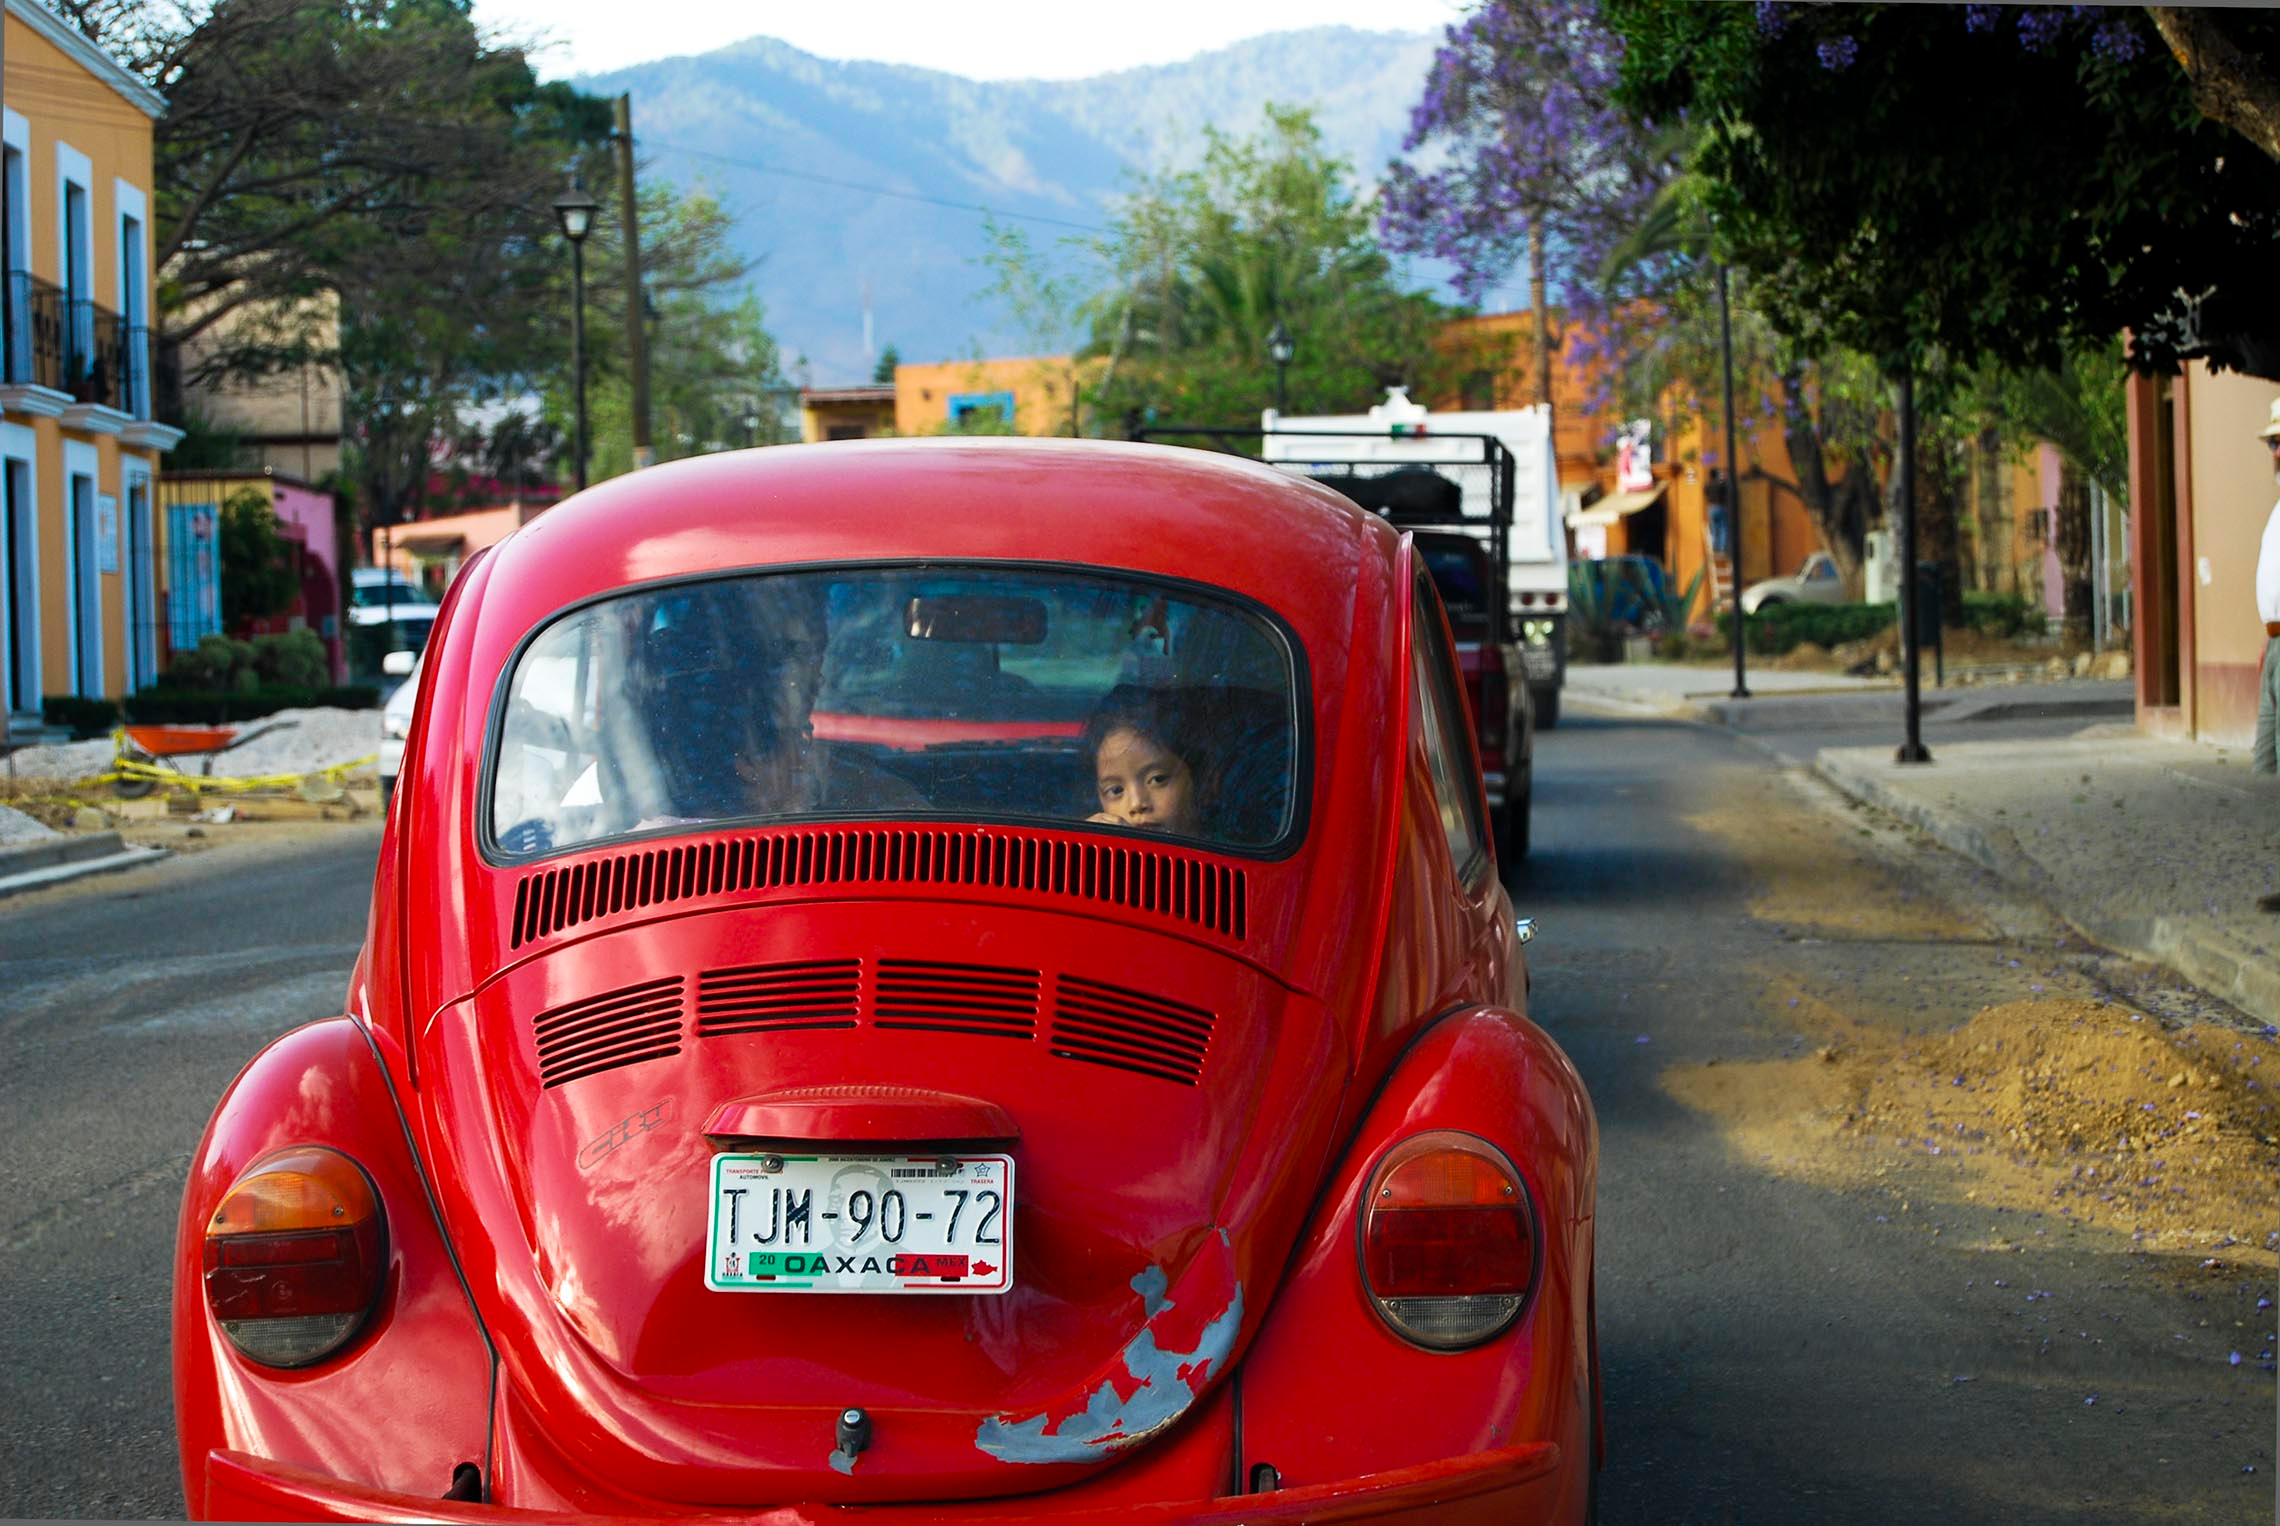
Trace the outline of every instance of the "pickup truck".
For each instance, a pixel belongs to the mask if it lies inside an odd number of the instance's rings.
[[[1467,691],[1499,861],[1508,865],[1525,859],[1529,848],[1534,704],[1518,643],[1493,629],[1488,596],[1496,586],[1494,565],[1482,540],[1460,532],[1416,531],[1414,540],[1446,607]]]

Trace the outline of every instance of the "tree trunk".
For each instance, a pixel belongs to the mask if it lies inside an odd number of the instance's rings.
[[[1917,470],[1917,559],[1939,567],[1940,610],[1943,626],[1960,627],[1963,622],[1961,550],[1959,545],[1958,506],[1961,484],[1960,465],[1952,454],[1927,449],[1919,436]]]
[[[2280,73],[2230,34],[2231,18],[2218,8],[2157,6],[2146,8],[2191,86],[2195,106],[2204,116],[2233,128],[2272,158],[2280,161]]]
[[[1531,303],[1537,320],[1538,400],[1547,405],[1552,402],[1552,354],[1553,344],[1547,304],[1547,259],[1541,221],[1540,217],[1531,220],[1529,230]]]
[[[1797,473],[1799,492],[1810,520],[1835,561],[1848,589],[1860,589],[1864,540],[1876,501],[1873,473],[1857,462],[1840,478],[1832,480],[1825,457],[1820,429],[1810,409],[1802,368],[1793,366],[1784,371],[1781,381],[1784,439]],[[1740,538],[1737,524],[1735,542],[1738,561]]]
[[[2061,573],[2064,625],[2068,634],[2087,642],[2092,632],[2091,612],[2093,599],[2091,500],[2088,480],[2072,461],[2063,455],[2060,459],[2060,485],[2054,520],[2055,545]]]
[[[1978,587],[1987,592],[2016,595],[2019,589],[2015,563],[2013,524],[2003,469],[2003,452],[1998,431],[1983,429],[1976,443],[1977,485],[1976,500],[1980,550]]]

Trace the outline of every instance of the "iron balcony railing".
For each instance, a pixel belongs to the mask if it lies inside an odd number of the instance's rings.
[[[4,310],[5,334],[0,336],[0,360],[4,360],[6,382],[15,385],[36,385],[59,391],[64,390],[65,362],[65,298],[60,288],[23,270],[7,273]]]
[[[64,388],[78,403],[99,405],[123,413],[131,413],[135,366],[129,352],[129,331],[118,315],[87,298],[69,302],[70,321],[66,331]]]
[[[88,299],[74,299],[55,285],[24,271],[8,272],[4,307],[0,307],[0,358],[7,383],[36,385],[68,394],[76,402],[103,406],[137,419],[150,418],[149,327],[124,322],[119,315]]]

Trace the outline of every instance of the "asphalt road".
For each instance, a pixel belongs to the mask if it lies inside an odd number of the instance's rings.
[[[1895,1193],[1821,1186],[1751,1155],[1715,1123],[1677,1103],[1661,1083],[1672,1068],[1796,1055],[1799,1038],[1774,985],[1819,991],[1864,1022],[1905,1027],[1949,1026],[1998,1001],[2107,991],[2178,1018],[2224,1018],[2211,1002],[2153,972],[2059,942],[2057,930],[1973,868],[1892,830],[1863,837],[1859,820],[1731,731],[1672,722],[1574,717],[1538,742],[1535,855],[1512,883],[1519,912],[1537,917],[1531,1012],[1569,1050],[1589,1084],[1602,1131],[1598,1290],[1607,1418],[1605,1522],[2248,1521],[2273,1513],[2273,1378],[2226,1362],[2224,1340],[2261,1290],[2061,1224],[1917,1201],[1905,1212]],[[1799,818],[1825,826],[1832,897],[1883,887],[1904,903],[1956,907],[1983,931],[1954,938],[1816,926],[1810,936],[1750,912],[1766,866],[1735,842],[1734,824]]]
[[[366,824],[291,835],[263,827],[207,852],[0,902],[0,1197],[0,1404],[0,1516],[180,1519],[184,1509],[173,1439],[168,1312],[174,1224],[190,1154],[223,1087],[266,1040],[307,1020],[339,1012],[363,929],[379,828]]]
[[[1599,1295],[1608,1423],[1606,1522],[2241,1521],[2272,1509],[2272,1377],[2220,1359],[2239,1289],[2106,1238],[1943,1210],[1944,1234],[1879,1192],[1817,1184],[1753,1155],[1663,1085],[1670,1067],[1796,1053],[1774,982],[1823,991],[1868,1022],[1953,1022],[2036,981],[2063,990],[2123,990],[2150,1009],[2202,1017],[2209,1004],[2121,962],[2055,946],[2053,930],[1969,867],[1836,811],[1750,740],[1711,727],[1573,716],[1538,742],[1534,858],[1511,878],[1518,909],[1542,924],[1532,955],[1534,1013],[1572,1053],[1591,1086],[1602,1130]],[[122,1518],[179,1516],[167,1359],[168,1264],[180,1183],[206,1113],[236,1068],[275,1032],[337,1009],[361,929],[376,831],[366,826],[285,846],[251,843],[0,904],[0,1350],[0,1515]],[[1783,823],[1831,846],[1830,895],[1889,893],[1967,909],[1976,935],[1804,934],[1750,909],[1768,865],[1735,823]]]

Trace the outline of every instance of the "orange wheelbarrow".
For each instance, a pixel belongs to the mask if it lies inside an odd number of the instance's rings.
[[[149,794],[157,785],[211,777],[215,758],[268,732],[295,724],[291,721],[274,721],[244,729],[226,725],[123,725],[114,733],[115,753],[109,779],[119,797],[134,798]],[[171,761],[196,756],[202,760],[196,776]]]

